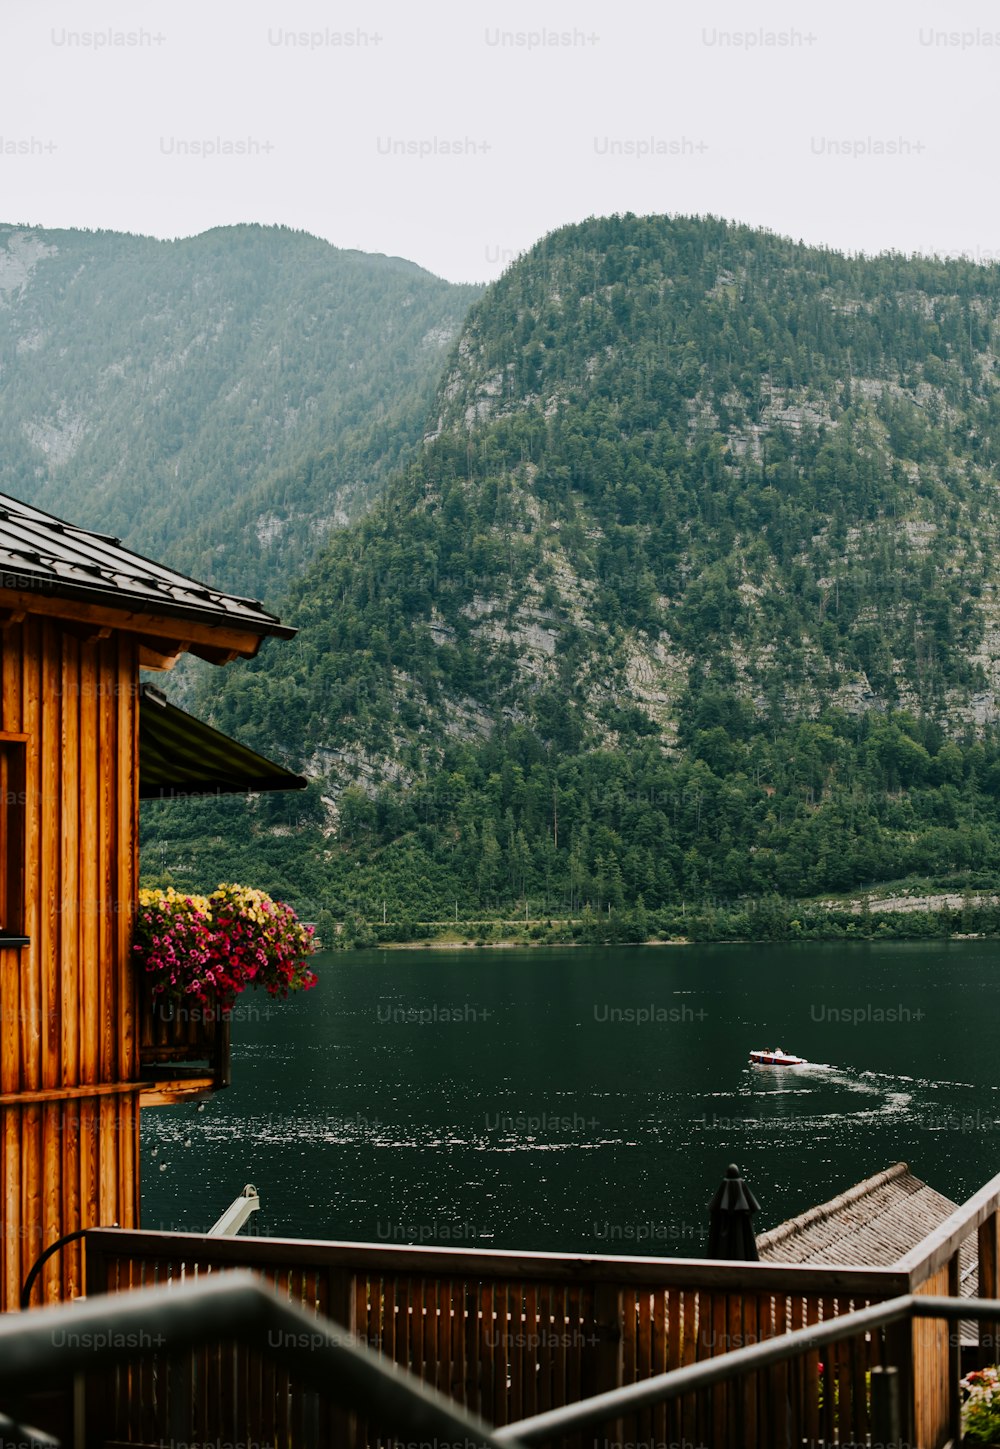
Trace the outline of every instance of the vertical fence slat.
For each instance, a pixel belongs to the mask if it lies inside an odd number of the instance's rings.
[[[465,1334],[466,1294],[464,1279],[449,1279],[444,1297],[450,1368],[446,1378],[446,1392],[460,1404],[466,1405],[468,1401],[468,1391],[466,1375]]]
[[[789,1365],[787,1383],[787,1410],[789,1427],[788,1431],[792,1442],[798,1442],[801,1430],[803,1404],[802,1363],[800,1359]],[[799,1294],[790,1294],[786,1303],[786,1332],[794,1331],[804,1325],[804,1302]]]
[[[382,1282],[382,1302],[381,1321],[378,1327],[377,1345],[382,1354],[393,1363],[397,1362],[397,1337],[396,1280],[391,1276],[387,1276]],[[368,1329],[369,1346],[377,1346],[371,1339],[372,1326],[369,1322]]]
[[[834,1346],[836,1373],[837,1424],[841,1438],[847,1438],[845,1426],[850,1422],[850,1401],[851,1385],[849,1355],[846,1343],[842,1341]],[[835,1305],[834,1311],[836,1316],[842,1316],[848,1306],[839,1298]]]
[[[467,1279],[464,1290],[464,1321],[463,1326],[466,1348],[466,1403],[470,1410],[481,1417],[483,1360],[481,1349],[481,1322],[482,1302],[479,1281]]]
[[[326,1270],[323,1292],[328,1315],[334,1323],[352,1333],[358,1330],[355,1274],[351,1268],[332,1268]],[[358,1435],[358,1425],[356,1416],[338,1406],[331,1412],[332,1438],[350,1449]],[[265,1364],[260,1367],[258,1395],[263,1408],[261,1424],[267,1423],[273,1433],[273,1401],[274,1381]],[[275,1439],[261,1441],[275,1444]]]
[[[726,1417],[725,1434],[727,1444],[742,1449],[744,1444],[743,1391],[742,1381],[735,1381],[726,1385]],[[727,1352],[740,1348],[744,1344],[743,1329],[743,1293],[729,1293],[726,1298],[726,1318],[725,1339],[721,1346],[716,1344],[716,1353]]]
[[[742,1420],[744,1427],[744,1441],[745,1449],[758,1449],[758,1413],[757,1392],[758,1378],[757,1374],[752,1373],[745,1376],[742,1383]],[[758,1309],[757,1301],[751,1295],[744,1295],[742,1306],[742,1332],[744,1344],[756,1344],[759,1340]],[[735,1400],[739,1408],[739,1398]]]
[[[811,1444],[819,1441],[819,1397],[820,1391],[819,1370],[820,1356],[818,1350],[810,1350],[803,1358],[803,1429],[806,1441]],[[805,1312],[805,1326],[812,1326],[820,1322],[821,1301],[817,1296],[811,1295],[806,1299]]]
[[[443,1391],[441,1350],[442,1334],[442,1301],[443,1297],[442,1280],[436,1274],[431,1277],[426,1286],[426,1321],[425,1356],[426,1360],[425,1381],[437,1391]]]
[[[582,1289],[578,1284],[571,1284],[566,1292],[568,1327],[571,1343],[579,1343],[578,1350],[567,1353],[564,1363],[565,1385],[565,1402],[577,1402],[582,1395],[582,1366],[588,1354],[593,1354],[596,1348],[594,1315],[584,1309]]]
[[[411,1371],[413,1350],[414,1301],[412,1280],[397,1280],[397,1299],[398,1303],[397,1318],[396,1351],[395,1362],[407,1371]]]
[[[636,1291],[630,1288],[621,1293],[621,1360],[620,1381],[625,1384],[635,1382],[638,1375],[638,1365],[637,1361],[638,1345],[637,1331],[639,1306]]]
[[[727,1449],[730,1444],[727,1427],[730,1388],[729,1384],[720,1384],[713,1390],[711,1402],[712,1443],[720,1445],[720,1449]],[[709,1356],[714,1357],[726,1351],[726,1339],[728,1327],[728,1296],[724,1291],[713,1294],[710,1347]]]
[[[261,1407],[260,1430],[262,1441],[274,1445],[278,1444],[277,1433],[278,1428],[276,1409],[278,1390],[278,1379],[273,1358],[265,1354],[261,1363],[260,1380],[260,1403]]]
[[[666,1372],[668,1351],[667,1338],[667,1290],[658,1284],[653,1291],[650,1348],[650,1371],[655,1376]],[[669,1442],[668,1424],[669,1410],[665,1403],[655,1407],[651,1414],[650,1439],[659,1443]]]
[[[497,1284],[494,1294],[494,1337],[495,1345],[493,1353],[493,1422],[496,1427],[510,1422],[509,1405],[509,1347],[511,1326],[509,1307],[510,1286],[506,1284]]]
[[[696,1290],[685,1287],[683,1294],[681,1345],[682,1365],[686,1365],[697,1361],[697,1348],[699,1296]],[[694,1393],[682,1397],[682,1442],[693,1444],[697,1442],[698,1420],[697,1397]]]
[[[978,1297],[996,1300],[1000,1295],[1000,1215],[993,1211],[980,1226],[977,1235],[978,1261]],[[993,1320],[979,1322],[978,1335],[980,1348],[979,1359],[980,1368],[1000,1361],[1000,1323]]]
[[[492,1417],[494,1400],[495,1352],[495,1325],[494,1284],[488,1280],[480,1284],[479,1350],[480,1381],[478,1413],[489,1422],[497,1423]]]
[[[637,1380],[647,1379],[653,1374],[653,1322],[652,1301],[655,1289],[643,1286],[638,1292],[635,1376]],[[653,1410],[649,1408],[644,1410],[637,1416],[636,1433],[636,1442],[649,1443],[653,1439]]]
[[[769,1371],[765,1369],[758,1376],[759,1437],[761,1442],[767,1445],[785,1442],[785,1429],[783,1412],[779,1423],[771,1395],[771,1380]],[[759,1338],[763,1341],[775,1336],[775,1302],[770,1294],[763,1294],[758,1297],[757,1306]]]
[[[854,1380],[853,1399],[855,1406],[855,1437],[863,1438],[869,1431],[871,1426],[870,1373],[875,1363],[872,1345],[873,1335],[852,1339],[854,1354]],[[856,1301],[854,1305],[855,1309],[869,1306],[868,1300],[862,1302]]]
[[[523,1285],[517,1283],[508,1285],[508,1315],[506,1327],[509,1389],[508,1394],[508,1423],[524,1417],[524,1382],[526,1351],[524,1344],[524,1322],[523,1313],[524,1291]]]
[[[430,1290],[430,1284],[426,1278],[422,1278],[414,1284],[413,1299],[414,1314],[413,1322],[412,1360],[411,1370],[426,1383],[427,1380],[427,1338],[428,1334],[427,1301]]]
[[[524,1332],[526,1348],[524,1380],[524,1403],[526,1416],[538,1413],[539,1395],[539,1379],[546,1367],[546,1353],[544,1345],[549,1333],[549,1325],[541,1322],[539,1311],[539,1295],[537,1286],[532,1283],[525,1286],[525,1313]]]
[[[952,1438],[957,1442],[961,1434],[961,1421],[959,1383],[961,1376],[961,1336],[959,1323],[948,1323],[947,1327],[948,1401],[944,1408]],[[947,1272],[947,1292],[950,1297],[960,1297],[961,1280],[960,1250],[956,1249],[949,1260]]]

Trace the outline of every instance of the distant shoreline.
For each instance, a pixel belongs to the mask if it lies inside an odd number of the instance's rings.
[[[836,900],[788,901],[777,897],[742,901],[736,906],[688,905],[686,911],[670,909],[649,912],[641,924],[627,907],[619,916],[527,921],[424,922],[397,927],[386,923],[364,923],[345,938],[338,932],[330,949],[453,950],[498,948],[643,946],[650,947],[719,944],[764,944],[855,941],[968,941],[1000,938],[1000,895],[936,891],[922,895],[910,890],[898,890],[880,899],[865,893]]]
[[[580,941],[567,941],[559,942],[536,940],[526,941],[513,938],[484,942],[447,940],[427,940],[403,942],[382,942],[374,947],[357,949],[422,950],[427,949],[444,950],[533,949],[539,948],[558,949],[574,949],[599,945],[629,945],[639,947],[681,947],[698,944],[687,939],[672,939],[668,940],[650,939],[641,942],[619,943],[599,943]]]

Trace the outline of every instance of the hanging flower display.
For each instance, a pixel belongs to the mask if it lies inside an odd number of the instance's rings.
[[[275,901],[264,892],[236,884],[222,884],[209,896],[185,895],[173,889],[140,891],[133,950],[134,957],[149,979],[154,996],[228,1006],[248,987],[263,987],[269,995],[284,997],[293,991],[309,989],[316,984],[316,975],[305,963],[315,948],[313,927],[302,923],[290,905]]]

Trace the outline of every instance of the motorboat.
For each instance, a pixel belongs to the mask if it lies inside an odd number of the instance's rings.
[[[755,1064],[781,1066],[793,1066],[806,1064],[806,1059],[785,1052],[778,1046],[774,1049],[750,1050],[750,1061]]]

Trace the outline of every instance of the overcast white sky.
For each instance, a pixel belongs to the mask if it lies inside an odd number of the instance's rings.
[[[1000,190],[997,167],[1000,6],[993,4],[721,3],[693,6],[477,0],[432,4],[240,0],[106,0],[0,0],[0,220],[56,227],[112,228],[169,237],[245,221],[287,223],[348,247],[404,256],[453,281],[492,279],[520,251],[559,224],[616,211],[713,213],[843,249],[953,252],[1000,260]]]

